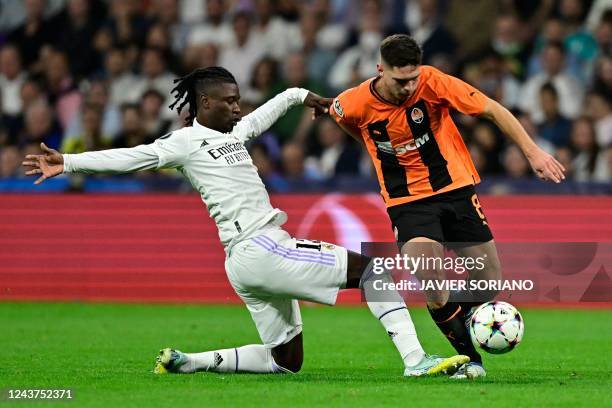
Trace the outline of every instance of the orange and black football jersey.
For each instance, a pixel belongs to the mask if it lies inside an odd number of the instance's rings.
[[[389,207],[413,201],[480,182],[479,176],[459,132],[451,118],[449,110],[454,109],[467,115],[478,115],[484,112],[488,98],[472,86],[454,77],[445,74],[430,66],[420,66],[420,73],[415,93],[400,105],[393,104],[381,98],[374,88],[374,77],[340,94],[333,102],[330,113],[337,122],[359,130],[374,164],[385,203]]]

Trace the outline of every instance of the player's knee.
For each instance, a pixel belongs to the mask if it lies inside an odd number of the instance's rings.
[[[296,373],[300,371],[303,363],[303,359],[304,358],[301,357],[297,358],[293,358],[286,362],[282,366],[293,373]]]
[[[446,276],[445,272],[434,268],[419,268],[415,274],[417,278],[421,281],[444,280]]]
[[[274,357],[275,363],[284,369],[291,371],[292,373],[296,373],[300,371],[303,363],[303,355],[300,353],[295,353],[297,354],[285,355],[280,354]]]
[[[495,260],[497,261],[490,262],[487,266],[486,270],[487,278],[489,279],[496,280],[500,280],[502,277],[502,269],[499,260]]]
[[[300,333],[290,341],[288,343],[275,347],[272,351],[272,355],[276,364],[281,367],[294,373],[300,372],[303,362],[303,345],[302,334]]]

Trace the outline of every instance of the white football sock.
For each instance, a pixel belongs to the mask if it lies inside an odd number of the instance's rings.
[[[373,315],[381,322],[396,347],[402,358],[406,367],[412,367],[418,364],[425,355],[425,353],[418,339],[414,325],[406,305],[404,301],[397,291],[393,290],[387,290],[383,291],[374,289],[374,282],[379,280],[385,283],[392,283],[393,279],[388,272],[381,274],[374,274],[372,271],[372,264],[371,262],[363,276],[361,284],[368,306]]]
[[[188,362],[180,367],[179,371],[186,373],[192,373],[198,371],[207,371],[223,373],[234,373],[238,372],[251,373],[286,373],[290,371],[277,365],[272,357],[271,350],[262,345],[247,345],[242,347],[197,353],[184,353],[188,358]]]

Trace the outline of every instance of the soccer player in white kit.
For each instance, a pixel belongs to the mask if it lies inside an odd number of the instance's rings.
[[[62,173],[121,173],[152,169],[173,168],[182,173],[199,193],[216,225],[226,253],[225,268],[229,281],[250,312],[263,344],[195,353],[185,353],[169,348],[160,351],[154,371],[158,373],[192,373],[200,371],[266,373],[299,372],[303,361],[302,326],[298,300],[334,305],[339,289],[362,288],[370,310],[381,322],[398,350],[405,366],[404,375],[411,376],[454,373],[459,366],[470,360],[465,355],[446,358],[427,355],[420,344],[409,313],[402,298],[394,291],[376,299],[372,283],[374,279],[388,281],[392,279],[389,274],[375,275],[370,262],[363,262],[363,257],[340,246],[314,241],[293,238],[280,227],[288,220],[286,213],[271,206],[268,195],[244,143],[265,131],[292,106],[302,103],[315,109],[315,116],[326,113],[331,100],[302,89],[293,88],[280,93],[250,114],[240,119],[239,90],[233,75],[220,66],[196,70],[175,82],[176,104],[179,112],[188,104],[187,126],[161,137],[151,144],[134,147],[64,155],[41,144],[43,155],[27,155],[22,165],[32,167],[25,174],[40,175],[35,184]]]

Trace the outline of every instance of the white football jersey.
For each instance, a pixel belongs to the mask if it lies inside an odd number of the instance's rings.
[[[194,120],[193,126],[182,128],[160,138],[153,143],[132,148],[115,149],[75,154],[64,154],[64,172],[95,173],[120,173],[151,169],[175,168],[185,176],[200,194],[218,228],[220,239],[227,252],[236,243],[251,236],[265,224],[282,225],[288,218],[283,211],[272,207],[263,183],[244,144],[248,140],[259,135],[267,129],[292,106],[303,102],[308,93],[307,89],[291,88],[276,96],[240,121],[230,133],[223,133],[204,127]]]

